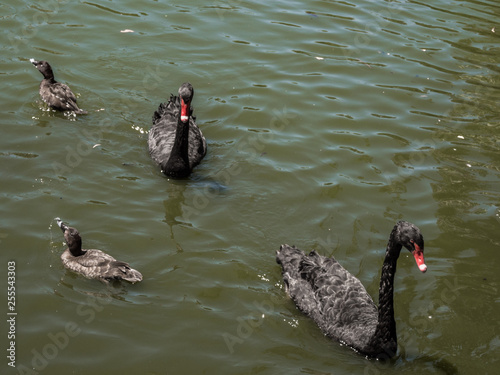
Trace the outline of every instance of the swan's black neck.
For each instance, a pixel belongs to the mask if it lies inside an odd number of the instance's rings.
[[[81,236],[77,235],[69,241],[67,239],[67,243],[69,250],[73,256],[77,257],[82,255],[86,253],[82,249],[82,243]]]
[[[182,110],[179,108],[178,120],[174,142],[169,159],[166,164],[165,170],[171,175],[175,177],[181,177],[189,175],[190,169],[189,164],[188,149],[189,145],[188,141],[189,133],[189,118],[186,122],[182,122],[180,114]]]
[[[47,64],[47,65],[41,72],[44,77],[44,79],[50,83],[56,83],[55,77],[51,67]]]
[[[53,75],[52,77],[45,77],[44,81],[45,80],[48,84],[54,84],[58,82],[54,79]]]
[[[402,246],[395,238],[397,229],[395,227],[392,232],[387,246],[385,259],[382,268],[379,292],[378,323],[373,337],[370,342],[370,346],[377,349],[379,353],[374,353],[376,357],[385,358],[391,358],[396,354],[397,348],[397,341],[396,326],[394,318],[393,291],[394,293],[394,280],[397,262]]]

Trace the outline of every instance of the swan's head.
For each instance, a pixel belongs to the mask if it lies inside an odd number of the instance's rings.
[[[64,224],[60,218],[55,218],[56,221],[58,225],[61,229],[63,231],[65,240],[68,246],[72,252],[73,254],[73,250],[77,252],[81,251],[81,247],[82,241],[79,233],[77,229],[72,227],[70,227]]]
[[[419,228],[413,224],[405,221],[400,221],[397,225],[397,232],[398,238],[400,243],[411,252],[414,257],[418,267],[421,272],[426,272],[427,268],[425,264],[424,255],[424,241],[423,237]]]
[[[181,120],[184,124],[189,120],[191,105],[191,101],[194,94],[194,90],[192,85],[188,82],[182,84],[178,91],[181,104]]]
[[[37,69],[41,72],[45,79],[49,79],[54,77],[52,69],[50,65],[47,61],[38,61],[31,58],[30,61]]]

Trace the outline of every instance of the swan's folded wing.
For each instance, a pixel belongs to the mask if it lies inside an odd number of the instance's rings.
[[[354,329],[358,337],[360,333],[373,331],[373,321],[377,319],[377,309],[361,282],[341,266],[335,259],[323,257],[314,252],[303,259],[300,266],[302,277],[307,279],[313,290],[321,313],[321,318],[316,321],[322,330],[329,336],[350,345],[352,341],[350,337]]]
[[[198,126],[196,124],[193,118],[190,118],[189,135],[188,140],[189,144],[188,153],[188,157],[190,164],[190,168],[192,169],[201,162],[201,161],[206,154],[207,150],[206,140]]]
[[[120,261],[114,261],[110,263],[108,268],[102,277],[106,279],[121,279],[126,280],[133,283],[140,281],[142,281],[142,274],[138,271],[130,267],[128,263]]]
[[[50,107],[65,111],[65,110],[78,111],[79,109],[76,103],[76,97],[67,85],[60,83],[54,83],[56,84],[48,85],[44,86],[44,88],[41,92],[42,98]]]
[[[62,83],[58,83],[52,86],[56,91],[57,89],[58,94],[62,95],[63,97],[68,99],[68,101],[71,101],[76,103],[77,101],[76,97],[71,90],[68,85]]]
[[[164,118],[158,122],[150,129],[148,137],[148,146],[151,158],[157,163],[161,165],[167,162],[174,144],[176,128],[176,124]]]
[[[81,274],[89,278],[99,278],[108,271],[112,262],[117,261],[113,257],[99,250],[86,250],[85,254],[74,258],[69,252],[64,252],[61,257],[63,263],[65,267],[73,271]]]

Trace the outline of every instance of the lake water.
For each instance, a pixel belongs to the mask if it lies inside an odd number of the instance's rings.
[[[4,314],[8,311],[8,270],[15,262],[15,326],[4,320],[1,337],[4,354],[9,351],[11,327],[15,330],[15,367],[3,356],[1,374],[394,374],[404,372],[440,374],[497,374],[500,357],[500,272],[500,120],[500,6],[494,0],[420,1],[303,1],[255,2],[223,0],[161,3],[156,1],[6,1],[1,6],[2,135],[0,139],[1,195],[0,239]],[[327,337],[286,298],[274,253],[283,242],[336,258],[361,281],[377,302],[380,270],[389,233],[400,218],[415,223],[424,233],[427,274],[420,273],[410,253],[402,252],[395,281],[395,313],[399,342],[398,355],[389,362],[370,361]],[[186,80],[196,88],[193,104],[197,121],[208,142],[208,154],[188,180],[168,180],[149,157],[146,140],[153,113]],[[65,247],[62,234],[53,219],[57,216],[80,230],[85,248],[100,248],[144,273],[143,283],[106,286],[64,270],[59,257]],[[29,58],[49,60],[59,81],[69,84],[88,115],[75,117],[47,111],[37,93],[41,75],[29,62]]]

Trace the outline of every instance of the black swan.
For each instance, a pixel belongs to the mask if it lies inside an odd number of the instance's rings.
[[[349,346],[365,356],[373,358],[392,358],[397,352],[397,339],[393,305],[393,286],[397,261],[403,246],[412,252],[420,272],[425,272],[427,268],[424,262],[424,239],[418,227],[406,221],[399,221],[394,227],[390,235],[382,268],[379,292],[379,305],[378,309],[360,281],[341,266],[335,259],[321,256],[314,249],[308,256],[294,246],[282,245],[277,253],[277,262],[283,267],[283,277],[286,290],[299,309],[315,321],[324,334]]]
[[[192,85],[187,82],[181,85],[178,92],[179,97],[172,95],[167,103],[162,103],[154,113],[153,118],[153,125],[149,133],[148,140],[149,151],[153,160],[160,165],[162,171],[166,176],[177,178],[187,177],[195,166],[199,164],[202,159],[205,155],[207,150],[206,141],[200,130],[196,124],[192,114],[193,110],[191,104],[194,93]]]
[[[63,223],[60,218],[55,218],[56,222],[63,232],[65,240],[68,246],[61,256],[63,265],[68,269],[91,279],[98,279],[105,282],[116,280],[124,280],[133,283],[142,281],[142,274],[136,270],[131,268],[127,263],[119,261],[100,250],[92,249],[87,250],[82,248],[82,240],[77,229],[68,226]]]
[[[30,61],[40,72],[44,77],[40,84],[39,94],[44,102],[48,104],[50,108],[61,111],[71,111],[77,114],[87,114],[88,112],[79,108],[76,102],[76,97],[67,85],[56,81],[51,67],[47,61],[37,61],[31,58]]]

